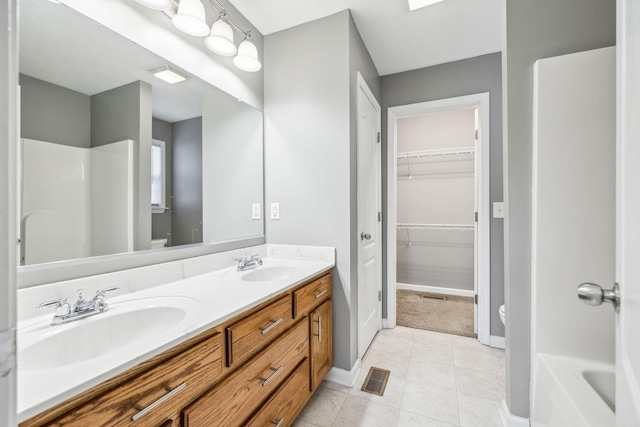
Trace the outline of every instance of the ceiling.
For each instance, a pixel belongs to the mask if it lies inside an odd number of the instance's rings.
[[[350,9],[357,27],[380,75],[387,75],[500,51],[502,47],[502,0],[446,0],[410,13],[405,0],[229,0],[264,36],[346,10]]]

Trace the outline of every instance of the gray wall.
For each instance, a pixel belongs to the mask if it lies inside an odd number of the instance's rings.
[[[151,245],[151,205],[150,184],[152,110],[151,87],[148,83],[139,81],[91,96],[91,138],[92,146],[98,146],[127,139],[132,139],[135,145],[134,154],[134,163],[138,173],[134,174],[134,188],[136,192],[134,196],[134,250],[150,249]]]
[[[208,89],[213,92],[211,96],[205,96],[203,103],[203,137],[202,141],[203,181],[203,237],[205,242],[230,240],[260,235],[264,234],[264,219],[262,214],[259,219],[252,219],[252,203],[259,203],[263,207],[264,174],[263,169],[263,113],[248,105],[232,98],[216,89]]]
[[[171,228],[172,206],[172,191],[173,175],[172,170],[173,158],[172,153],[173,141],[173,133],[172,124],[153,117],[152,124],[152,138],[165,142],[165,166],[166,170],[165,193],[166,207],[168,208],[164,213],[152,213],[152,239],[161,238],[165,238],[169,239],[167,244],[171,245]]]
[[[362,44],[355,35],[349,12],[346,11],[265,37],[265,168],[266,204],[280,202],[280,220],[266,220],[267,243],[336,246],[337,265],[333,273],[334,366],[350,371],[357,357],[357,244],[355,240],[356,200],[355,140],[356,69],[360,69],[375,94],[380,92],[377,74]]]
[[[172,246],[202,242],[202,190],[203,186],[202,177],[202,116],[173,123],[173,184],[172,189],[173,197],[171,205],[173,209],[172,214],[172,233],[171,242]]]
[[[91,146],[90,96],[25,75],[20,74],[21,96],[20,104],[21,110],[21,138],[25,138],[67,145],[86,148]]]
[[[505,176],[505,265],[507,324],[507,400],[511,413],[528,418],[529,410],[530,340],[531,222],[533,69],[534,62],[538,59],[614,45],[616,32],[615,22],[615,0],[568,0],[508,1],[503,3],[506,20],[506,36],[503,63],[503,71],[506,77],[504,98],[505,112],[504,166]]]
[[[502,201],[503,193],[502,150],[502,99],[501,54],[495,53],[478,57],[382,77],[382,105],[383,109],[382,134],[383,154],[387,149],[387,111],[389,107],[442,99],[484,92],[490,92],[490,202]],[[504,302],[503,219],[492,219],[490,225],[491,257],[491,335],[504,337],[504,328],[498,316],[498,308]],[[387,202],[386,173],[387,167],[386,156],[383,156],[383,208]],[[385,241],[383,247],[383,257],[386,257],[386,236],[383,236]],[[386,216],[383,212],[383,230],[386,230]],[[383,292],[386,298],[386,281],[383,285]],[[382,276],[386,278],[386,265]]]

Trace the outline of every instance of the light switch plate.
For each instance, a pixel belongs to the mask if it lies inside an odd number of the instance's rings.
[[[493,205],[493,218],[504,218],[504,202],[494,202]]]
[[[259,203],[252,203],[252,219],[257,220],[261,219],[261,210],[260,208],[261,204]]]
[[[280,218],[280,210],[279,203],[271,203],[271,206],[270,213],[271,211],[270,218],[274,220],[279,220]]]

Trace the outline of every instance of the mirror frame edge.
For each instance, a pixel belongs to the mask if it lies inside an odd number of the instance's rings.
[[[18,267],[17,288],[21,289],[91,276],[110,273],[192,258],[234,250],[247,248],[266,244],[265,234],[262,235],[220,242],[182,246],[160,250],[150,250],[132,254],[132,252],[50,263],[29,265]]]

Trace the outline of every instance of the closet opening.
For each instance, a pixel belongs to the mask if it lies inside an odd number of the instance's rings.
[[[389,108],[387,167],[387,264],[386,327],[399,325],[478,338],[484,344],[489,344],[490,297],[489,194],[489,93],[478,94]]]

